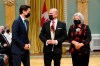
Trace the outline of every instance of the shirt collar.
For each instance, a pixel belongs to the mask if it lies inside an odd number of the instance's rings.
[[[58,19],[56,19],[58,18],[54,19],[54,22],[57,23]]]
[[[24,23],[25,18],[22,17],[22,15],[20,15],[21,18]]]

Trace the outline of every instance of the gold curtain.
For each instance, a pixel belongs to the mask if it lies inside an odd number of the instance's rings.
[[[30,48],[31,54],[38,54],[43,52],[43,45],[39,38],[40,30],[40,22],[42,13],[43,3],[44,5],[44,0],[30,0],[31,12],[31,17],[29,19],[30,23],[29,24],[29,35],[31,43],[31,50]],[[58,15],[59,20],[63,20],[64,22],[64,0],[45,0],[46,2],[47,11],[49,12],[50,8],[57,8],[59,13],[59,17]]]

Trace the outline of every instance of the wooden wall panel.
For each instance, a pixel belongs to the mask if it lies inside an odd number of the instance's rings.
[[[88,0],[77,0],[78,4],[78,12],[82,13],[83,14],[85,19],[84,23],[87,24],[88,24]]]
[[[5,19],[6,23],[6,27],[7,26],[11,29],[13,21],[14,21],[15,17],[15,1],[14,4],[9,6],[10,5],[5,4],[5,11],[6,21]]]

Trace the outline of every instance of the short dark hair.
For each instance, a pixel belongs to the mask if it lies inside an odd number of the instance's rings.
[[[25,11],[29,9],[27,8],[32,8],[30,6],[26,5],[21,5],[19,9],[19,13],[22,14],[23,10]]]

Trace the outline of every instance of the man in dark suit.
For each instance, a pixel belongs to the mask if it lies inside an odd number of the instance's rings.
[[[1,55],[4,54],[6,54],[3,56],[7,55],[8,59],[7,58],[8,63],[7,64],[9,63],[9,66],[12,66],[12,57],[11,50],[11,46],[8,41],[4,34],[5,34],[5,31],[6,27],[2,26],[0,26],[0,38],[1,46],[0,44],[1,48],[0,46]]]
[[[4,66],[4,65],[9,63],[7,63],[8,59],[8,53],[7,55],[8,50],[7,49],[9,44],[7,40],[3,34],[4,32],[4,26],[0,26],[0,66]]]
[[[51,66],[51,61],[54,60],[54,66],[60,66],[60,62],[62,53],[62,42],[66,40],[67,38],[66,24],[65,23],[60,21],[57,19],[58,15],[58,10],[54,8],[53,8],[51,9],[50,9],[49,13],[49,17],[50,21],[44,23],[44,24],[41,31],[40,36],[39,36],[41,40],[44,44],[43,53],[44,51],[44,62],[45,66]]]
[[[18,18],[14,20],[12,27],[12,47],[11,51],[12,51],[13,62],[13,66],[21,66],[21,60],[24,66],[30,66],[30,59],[29,54],[30,56],[29,52],[30,44],[28,37],[28,23],[29,25],[28,20],[25,19],[28,18],[30,15],[30,6],[26,5],[21,5],[19,9],[20,15]]]
[[[0,57],[0,66],[4,66],[4,59]]]

